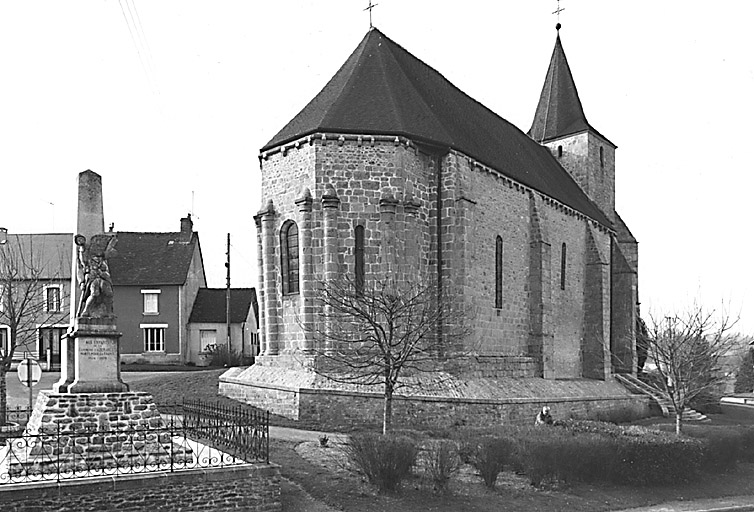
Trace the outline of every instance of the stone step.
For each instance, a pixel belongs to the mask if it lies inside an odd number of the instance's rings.
[[[664,391],[642,381],[636,377],[630,374],[615,374],[616,379],[631,392],[637,392],[651,397],[657,404],[660,408],[664,417],[670,417],[675,415],[674,408],[672,402],[668,396]],[[687,406],[684,410],[682,417],[684,421],[707,422],[711,421],[705,415]]]

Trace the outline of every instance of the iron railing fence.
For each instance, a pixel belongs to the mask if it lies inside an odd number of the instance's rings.
[[[192,400],[179,404],[159,407],[163,422],[158,426],[136,425],[106,430],[67,423],[57,423],[54,428],[35,434],[22,433],[0,445],[0,485],[36,481],[57,481],[83,477],[174,471],[196,468],[224,467],[256,462],[269,462],[269,412],[242,407],[232,407]]]
[[[9,406],[6,409],[6,418],[7,422],[17,423],[18,424],[25,425],[29,418],[31,414],[32,410],[27,407],[29,406],[17,406],[13,407]]]

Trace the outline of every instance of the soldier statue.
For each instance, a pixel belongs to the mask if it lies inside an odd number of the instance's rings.
[[[84,235],[76,235],[74,239],[77,248],[77,280],[81,289],[81,296],[77,312],[78,317],[104,318],[113,316],[113,287],[107,259],[115,254],[116,236],[107,234],[99,234],[91,237],[88,243]]]

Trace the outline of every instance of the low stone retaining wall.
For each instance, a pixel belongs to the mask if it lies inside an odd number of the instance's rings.
[[[593,384],[581,384],[585,391],[579,395],[579,383],[571,384],[573,395],[540,392],[537,387],[557,387],[559,383],[540,379],[524,380],[530,388],[528,396],[523,394],[497,398],[478,398],[451,396],[393,396],[393,419],[395,427],[416,428],[442,428],[467,425],[487,425],[496,424],[519,425],[531,424],[543,406],[550,406],[554,419],[580,418],[637,417],[650,416],[649,400],[645,397],[628,393],[607,385],[604,393],[591,393]],[[229,397],[298,421],[302,427],[323,430],[341,428],[345,425],[356,425],[374,427],[381,425],[382,418],[383,398],[379,392],[359,392],[334,389],[316,389],[308,387],[291,387],[261,382],[250,382],[236,378],[230,370],[220,378],[220,393]],[[560,385],[564,388],[569,384],[565,382]]]
[[[0,510],[9,511],[40,512],[54,510],[92,510],[128,512],[140,512],[146,510],[174,511],[199,510],[225,511],[238,510],[257,512],[281,512],[279,465],[271,464],[249,464],[226,468],[194,469],[171,473],[166,472],[137,475],[91,477],[83,479],[4,485],[0,487]]]
[[[537,414],[545,405],[549,406],[554,419],[606,417],[610,415],[623,415],[636,417],[649,416],[649,403],[644,397],[573,397],[496,400],[477,400],[446,398],[403,397],[399,396],[393,399],[393,425],[400,428],[444,428],[460,426],[479,426],[499,424],[510,425],[532,425]],[[300,415],[304,422],[331,427],[347,424],[357,424],[377,427],[382,426],[383,400],[381,396],[359,396],[314,390],[300,390]]]

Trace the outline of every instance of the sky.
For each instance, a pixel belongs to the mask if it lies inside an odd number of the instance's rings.
[[[76,177],[89,168],[103,176],[105,224],[114,223],[116,231],[179,231],[179,219],[191,212],[200,238],[209,287],[225,287],[226,235],[231,234],[231,282],[234,287],[256,286],[256,236],[252,216],[261,208],[259,150],[315,96],[348,57],[369,29],[368,0],[193,1],[189,0],[79,0],[75,2],[3,0],[0,7],[0,225],[13,233],[72,232],[75,228]],[[749,260],[752,256],[750,187],[754,173],[751,146],[754,139],[754,57],[751,52],[752,1],[636,0],[629,2],[598,0],[561,0],[561,38],[589,124],[616,144],[616,208],[640,243],[639,291],[643,315],[659,318],[699,305],[741,317],[737,329],[754,335],[754,277]],[[530,126],[555,42],[556,1],[450,0],[374,0],[373,22],[382,32],[442,74],[462,90],[526,132]]]

